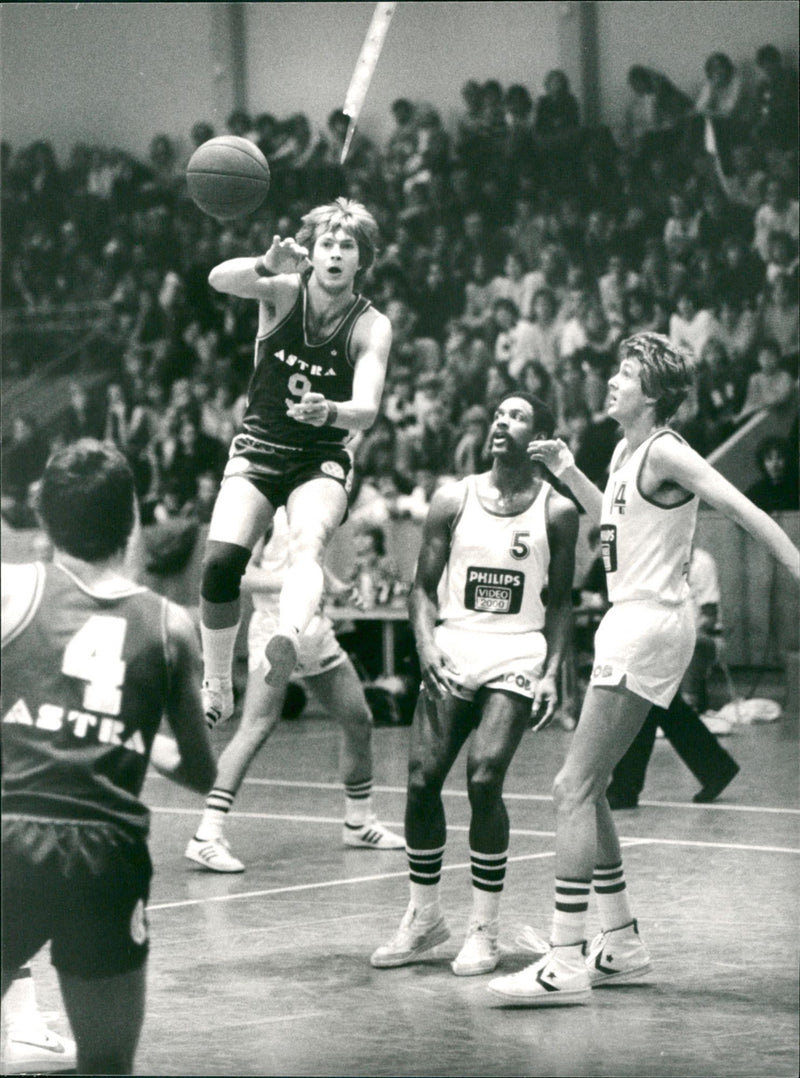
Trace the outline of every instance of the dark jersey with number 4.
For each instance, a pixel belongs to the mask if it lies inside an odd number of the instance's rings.
[[[301,278],[296,302],[284,319],[267,334],[255,340],[255,367],[248,390],[248,403],[243,422],[244,431],[260,439],[277,445],[302,448],[341,445],[350,432],[334,427],[317,427],[299,422],[286,415],[287,405],[300,402],[307,392],[319,392],[331,401],[346,401],[352,398],[354,361],[351,352],[351,338],[356,321],[372,305],[364,297],[357,295],[337,326],[325,340],[318,343],[309,342],[306,327],[307,279]]]
[[[145,588],[131,584],[110,596],[94,592],[61,566],[38,564],[35,568],[36,580],[27,614],[3,642],[3,675],[1,696],[3,767],[2,811],[49,819],[110,821],[137,834],[147,833],[150,813],[139,799],[152,744],[165,708],[169,677],[167,653],[166,601]]]

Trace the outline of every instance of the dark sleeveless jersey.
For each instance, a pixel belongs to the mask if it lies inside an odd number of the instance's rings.
[[[141,834],[149,829],[149,812],[139,799],[152,744],[164,711],[169,676],[166,649],[166,601],[148,590],[134,585],[114,598],[99,597],[60,566],[39,564],[37,585],[31,606],[19,627],[3,642],[0,711],[2,715],[2,811],[52,819],[109,821]]]
[[[331,401],[346,401],[352,398],[354,360],[351,353],[351,336],[357,320],[372,305],[364,297],[357,295],[337,326],[325,341],[315,344],[308,342],[306,328],[307,279],[301,277],[297,300],[282,322],[255,342],[255,367],[248,390],[248,402],[242,430],[260,439],[277,445],[303,448],[322,446],[341,445],[350,433],[341,428],[303,424],[286,415],[287,404],[299,402],[306,392],[319,392]]]

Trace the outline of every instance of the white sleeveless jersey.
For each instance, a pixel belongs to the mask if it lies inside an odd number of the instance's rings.
[[[511,515],[493,513],[482,505],[477,494],[475,475],[461,480],[465,490],[461,509],[454,526],[448,563],[439,588],[440,617],[444,625],[490,633],[522,633],[543,630],[545,613],[540,594],[546,583],[550,558],[545,506],[551,487],[545,481],[532,504],[525,511]]]
[[[673,506],[660,505],[642,494],[640,487],[641,473],[650,448],[656,439],[665,435],[681,439],[672,430],[660,430],[644,441],[621,466],[616,465],[628,445],[624,439],[617,446],[611,461],[609,480],[603,496],[601,520],[601,552],[607,577],[609,599],[613,603],[642,599],[654,600],[666,604],[683,603],[690,595],[687,579],[699,501],[692,493]]]

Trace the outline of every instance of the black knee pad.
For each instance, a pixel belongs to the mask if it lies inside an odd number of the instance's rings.
[[[240,594],[240,582],[250,558],[250,550],[239,545],[210,539],[207,543],[202,566],[201,597],[209,602],[218,603],[232,602],[238,599]]]

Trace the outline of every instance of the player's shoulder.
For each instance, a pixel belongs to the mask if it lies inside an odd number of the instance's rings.
[[[460,513],[466,498],[468,487],[468,477],[460,479],[448,479],[443,481],[431,495],[429,508],[432,515],[442,517],[454,517]]]
[[[567,520],[578,519],[579,513],[576,505],[573,500],[563,494],[551,486],[547,499],[547,508],[548,518],[552,520]]]
[[[353,343],[356,349],[364,349],[377,346],[385,350],[388,356],[388,349],[391,343],[392,333],[392,325],[388,317],[369,303],[359,315],[353,328]]]
[[[8,641],[21,627],[32,610],[43,585],[45,569],[41,562],[19,564],[3,563],[0,575],[0,582],[2,637],[3,642]]]

